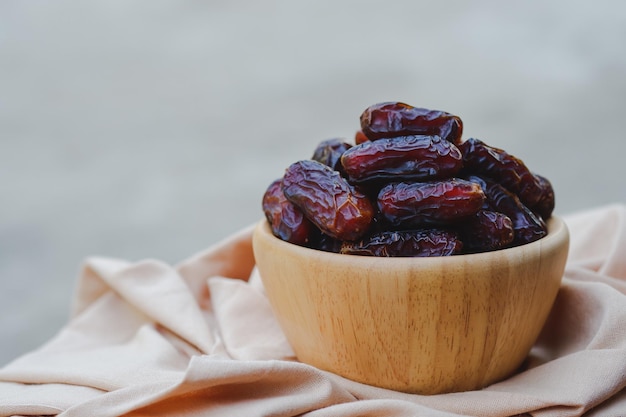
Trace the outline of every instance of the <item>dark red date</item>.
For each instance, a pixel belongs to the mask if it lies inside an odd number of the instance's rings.
[[[554,190],[550,181],[546,178],[542,176],[535,174],[535,176],[542,190],[541,195],[538,202],[534,206],[530,207],[532,211],[539,215],[545,220],[550,218],[555,207],[555,197]]]
[[[404,136],[391,139],[382,139],[366,142],[346,150],[341,157],[341,163],[350,180],[357,183],[374,180],[396,180],[409,179],[418,181],[450,177],[456,174],[462,167],[462,154],[455,145],[436,136],[421,136]]]
[[[456,233],[450,231],[434,229],[422,229],[418,230],[398,231],[387,231],[378,233],[367,237],[357,242],[343,242],[340,253],[344,254],[385,257],[417,257],[440,256],[448,256],[461,253],[463,248],[463,244]]]
[[[509,217],[513,223],[514,235],[512,246],[516,246],[534,241],[544,237],[547,233],[547,228],[545,222],[522,203],[517,196],[498,183],[488,179],[478,176],[474,175],[467,177],[468,180],[479,184],[484,191],[488,205],[495,211],[502,213]]]
[[[527,207],[531,207],[538,203],[543,191],[538,179],[535,177],[521,160],[501,149],[490,146],[478,139],[470,138],[462,143],[459,147],[463,155],[463,163],[466,170],[473,174],[486,175],[502,185],[510,191],[516,194]]]
[[[287,199],[300,208],[308,219],[313,223],[323,232],[336,239],[349,241],[359,239],[369,230],[374,214],[374,207],[368,198],[345,180],[338,172],[319,162],[310,160],[303,160],[290,165],[287,169],[282,181],[283,191]]]
[[[427,224],[442,224],[453,223],[476,214],[481,208],[485,199],[484,193],[480,185],[460,179],[455,178],[447,180],[409,183],[407,182],[391,183],[382,188],[378,195],[377,203],[381,214],[387,222],[395,226],[409,227]]]
[[[509,217],[499,212],[485,210],[481,210],[462,224],[462,234],[465,250],[468,252],[480,252],[496,250],[505,248],[513,242],[514,234],[513,223]]]
[[[314,228],[310,221],[304,216],[303,212],[286,198],[282,189],[282,179],[277,179],[271,183],[264,194],[262,201],[262,207],[271,229],[274,235],[285,241],[300,245],[307,245]]]
[[[401,102],[386,102],[373,105],[367,108],[360,117],[361,128],[364,134],[371,140],[411,135],[436,135],[455,144],[460,143],[463,127],[461,118],[446,112],[415,107]]]
[[[326,165],[335,170],[341,171],[342,167],[340,161],[341,156],[346,150],[351,148],[352,145],[339,138],[333,138],[320,142],[316,148],[311,159]]]

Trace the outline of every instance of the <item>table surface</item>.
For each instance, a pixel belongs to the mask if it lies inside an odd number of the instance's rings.
[[[173,264],[261,218],[260,200],[266,186],[294,160],[309,158],[315,145],[324,138],[353,136],[362,110],[374,102],[396,100],[455,113],[465,121],[465,137],[476,136],[523,159],[531,169],[551,179],[556,190],[558,214],[565,214],[603,204],[626,201],[623,119],[626,106],[626,31],[626,4],[617,0],[575,4],[561,0],[512,5],[486,1],[421,4],[405,0],[381,8],[378,3],[314,1],[228,4],[224,2],[97,1],[87,4],[65,1],[51,3],[10,0],[0,3],[0,261],[0,366],[52,337],[68,318],[73,288],[82,259],[95,254],[134,260],[154,257]]]

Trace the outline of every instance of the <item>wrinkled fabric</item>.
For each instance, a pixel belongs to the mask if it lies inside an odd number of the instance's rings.
[[[79,278],[69,322],[55,337],[35,351],[24,354],[0,370],[0,415],[123,416],[306,416],[310,417],[403,416],[451,417],[456,416],[504,417],[525,414],[540,417],[561,416],[626,416],[626,205],[615,204],[569,215],[564,218],[571,232],[570,252],[562,285],[550,316],[525,365],[516,375],[481,390],[428,396],[407,394],[364,385],[298,362],[273,314],[254,264],[251,241],[252,226],[174,267],[154,259],[135,263],[99,257],[86,259]]]

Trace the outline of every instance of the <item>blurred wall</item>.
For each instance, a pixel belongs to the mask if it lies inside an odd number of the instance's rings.
[[[145,1],[97,0],[92,2],[5,0],[0,5],[0,366],[51,338],[67,320],[76,277],[83,259],[94,254],[133,260],[157,258],[173,264],[261,218],[260,200],[266,186],[292,162],[309,157],[315,145],[324,138],[354,135],[362,109],[375,102],[395,100],[456,113],[465,121],[465,136],[476,136],[525,160],[531,169],[553,180],[559,215],[615,202],[626,202],[624,116],[626,108],[626,3],[615,0],[503,2],[481,0],[472,2],[360,1]]]

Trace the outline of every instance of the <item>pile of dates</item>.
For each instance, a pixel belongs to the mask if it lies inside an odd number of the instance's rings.
[[[521,160],[500,149],[473,138],[462,140],[463,123],[459,117],[446,112],[425,109],[398,102],[387,102],[369,106],[360,117],[360,128],[352,144],[342,139],[329,139],[319,143],[310,159],[296,162],[289,166],[282,177],[271,183],[263,196],[262,207],[274,235],[287,242],[316,249],[345,254],[394,257],[443,256],[491,251],[521,245],[540,239],[547,234],[546,220],[551,216],[555,204],[553,188],[547,179],[530,171]]]

